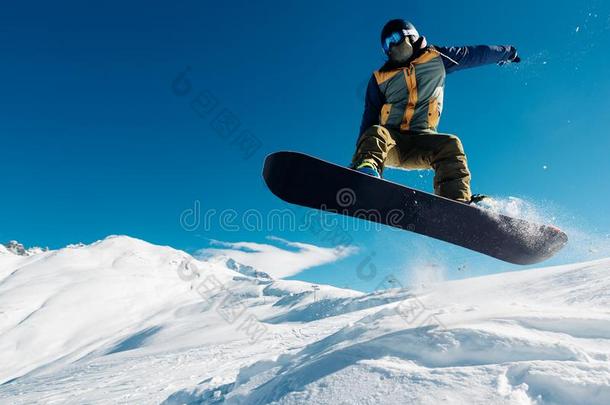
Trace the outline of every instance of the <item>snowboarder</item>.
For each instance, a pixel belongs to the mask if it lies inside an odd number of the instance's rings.
[[[385,166],[413,169],[431,169],[435,170],[434,185],[435,194],[466,203],[474,203],[485,197],[471,194],[470,175],[465,154],[460,139],[454,135],[438,133],[437,129],[443,106],[444,83],[446,74],[459,70],[493,63],[500,64],[521,62],[514,46],[489,46],[485,45],[453,47],[428,46],[425,37],[420,35],[412,23],[401,19],[393,19],[386,23],[381,32],[381,46],[388,59],[381,68],[373,73],[368,83],[363,114],[355,153],[350,167],[373,176],[380,177]]]

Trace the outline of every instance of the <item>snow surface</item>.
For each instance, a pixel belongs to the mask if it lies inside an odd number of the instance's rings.
[[[55,251],[38,251],[22,256],[0,248],[0,403],[149,404],[399,404],[610,404],[610,259],[480,277],[436,284],[427,290],[389,290],[366,293],[297,281],[277,280],[231,259],[200,261],[181,251],[123,236],[113,236],[89,245],[74,245]]]

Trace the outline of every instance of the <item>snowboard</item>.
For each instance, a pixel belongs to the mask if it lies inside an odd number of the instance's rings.
[[[289,203],[374,222],[417,233],[456,245],[511,263],[525,265],[537,263],[549,258],[559,251],[567,242],[567,235],[559,229],[551,225],[539,224],[493,212],[489,210],[466,204],[375,177],[298,152],[280,151],[267,156],[264,163],[263,178],[271,192],[281,199]]]

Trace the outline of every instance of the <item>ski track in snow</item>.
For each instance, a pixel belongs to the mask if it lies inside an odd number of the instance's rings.
[[[368,294],[321,285],[314,300],[311,283],[270,279],[232,261],[197,261],[184,252],[117,235],[87,246],[70,247],[23,257],[0,251],[0,403],[21,404],[276,404],[385,404],[406,403],[429,404],[610,404],[610,259],[439,283],[427,291],[387,290]],[[242,324],[245,317],[255,318],[264,332],[254,338]],[[242,316],[227,321],[227,313]],[[234,311],[222,312],[223,304]]]

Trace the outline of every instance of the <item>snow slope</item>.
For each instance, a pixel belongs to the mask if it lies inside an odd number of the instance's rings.
[[[0,253],[0,403],[15,403],[286,404],[387,404],[404,403],[439,404],[610,404],[610,259],[440,283],[428,290],[388,290],[366,294],[354,291],[296,281],[274,280],[264,273],[226,258],[199,262],[184,252],[123,236],[113,236],[92,244],[20,256],[4,249]]]

